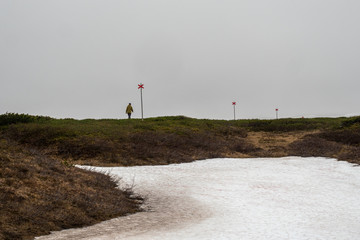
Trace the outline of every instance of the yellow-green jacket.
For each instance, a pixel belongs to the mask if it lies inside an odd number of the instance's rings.
[[[133,112],[133,109],[131,105],[129,104],[126,109],[126,113],[128,114]]]

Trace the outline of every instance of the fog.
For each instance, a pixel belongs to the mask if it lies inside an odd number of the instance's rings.
[[[283,0],[265,1],[196,0],[191,1],[157,0],[148,1],[132,0],[106,0],[102,1],[90,0],[38,1],[0,0],[0,113],[15,112],[63,118],[126,118],[125,108],[130,101],[134,108],[133,118],[140,118],[140,92],[136,85],[143,82],[144,117],[179,115],[198,118],[219,119],[233,119],[232,101],[236,101],[236,118],[275,118],[275,108],[279,108],[279,117],[315,117],[359,115],[360,90],[360,27],[360,1],[311,0],[291,1]]]

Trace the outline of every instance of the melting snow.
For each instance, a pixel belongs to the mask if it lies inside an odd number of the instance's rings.
[[[162,239],[180,240],[187,239],[241,239],[245,240],[318,239],[328,240],[333,239],[360,239],[360,168],[346,162],[341,162],[334,159],[289,157],[285,158],[237,159],[212,159],[183,164],[160,166],[121,167],[111,168],[90,168],[96,171],[105,171],[122,178],[124,184],[130,185],[134,184],[134,191],[147,198],[144,207],[146,211],[100,223],[91,227],[61,231],[36,239],[88,239],[111,240],[116,239],[139,240],[149,239],[153,240]]]

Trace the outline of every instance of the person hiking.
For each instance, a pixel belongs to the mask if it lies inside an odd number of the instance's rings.
[[[130,102],[126,109],[126,113],[128,114],[128,119],[131,119],[131,114],[133,111],[133,109]]]

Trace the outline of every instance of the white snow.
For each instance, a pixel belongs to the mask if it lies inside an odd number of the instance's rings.
[[[121,177],[126,184],[135,184],[134,191],[146,197],[146,211],[108,221],[87,228],[59,231],[36,239],[88,239],[111,240],[116,239],[139,240],[149,239],[153,240],[162,239],[180,240],[187,239],[241,239],[245,240],[318,239],[329,240],[334,239],[349,240],[360,239],[360,167],[355,167],[350,163],[338,161],[336,159],[287,157],[287,158],[239,159],[212,159],[177,165],[105,168],[91,168],[97,171],[108,171],[117,176]]]

